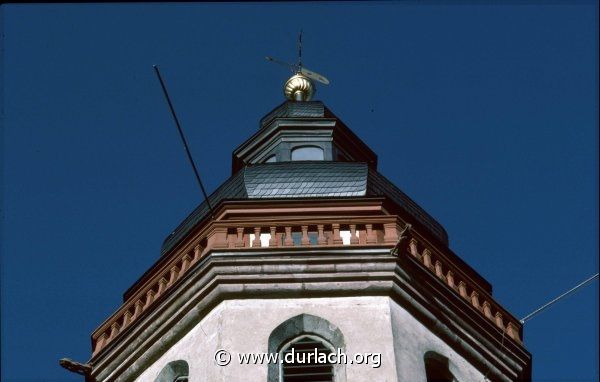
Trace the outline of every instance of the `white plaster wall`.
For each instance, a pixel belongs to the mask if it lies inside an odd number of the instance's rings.
[[[137,380],[152,382],[167,362],[179,359],[186,360],[190,367],[190,382],[211,381],[267,381],[268,365],[240,365],[237,361],[237,353],[268,352],[268,339],[271,331],[284,321],[299,314],[306,313],[324,318],[339,328],[344,336],[347,354],[371,352],[382,353],[380,368],[375,369],[368,365],[346,365],[346,381],[396,381],[396,376],[390,322],[390,312],[388,299],[384,297],[350,297],[346,298],[272,299],[232,300],[223,302],[216,308],[141,375]],[[229,351],[233,357],[232,361],[228,366],[220,367],[214,363],[214,352],[221,348]]]
[[[407,311],[395,302],[390,299],[391,323],[393,330],[395,355],[399,381],[426,381],[425,375],[424,354],[431,350],[449,359],[449,367],[456,380],[463,382],[471,382],[484,381],[484,375],[437,336],[433,334]]]
[[[346,381],[351,382],[407,381],[414,382],[425,381],[423,354],[427,351],[433,350],[449,358],[452,371],[459,381],[483,381],[483,376],[471,365],[456,353],[440,339],[431,333],[405,310],[387,297],[348,297],[342,298],[266,299],[228,300],[219,305],[149,368],[138,377],[137,381],[152,382],[167,363],[179,359],[187,361],[190,368],[189,382],[244,381],[267,381],[268,365],[240,365],[237,361],[237,353],[267,352],[269,334],[274,328],[291,317],[304,313],[322,317],[338,327],[343,334],[347,353],[350,357],[356,353],[381,353],[381,365],[378,369],[368,365],[346,365]],[[214,353],[219,349],[225,349],[232,354],[231,364],[222,367],[215,364]]]

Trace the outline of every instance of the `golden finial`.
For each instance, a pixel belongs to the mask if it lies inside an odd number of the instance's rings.
[[[284,86],[284,94],[287,99],[294,101],[307,101],[311,100],[316,90],[313,80],[320,82],[326,85],[329,85],[329,80],[323,76],[317,73],[307,69],[302,66],[302,30],[299,35],[298,44],[298,64],[292,64],[277,60],[269,56],[266,57],[267,60],[290,68],[294,74],[286,82]]]
[[[287,99],[294,101],[307,101],[311,100],[315,92],[315,87],[311,80],[299,72],[288,79],[284,86],[284,94]]]

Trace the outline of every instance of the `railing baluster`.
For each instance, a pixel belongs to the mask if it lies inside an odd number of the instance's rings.
[[[190,255],[186,253],[183,257],[182,262],[181,274],[183,274],[189,269],[192,259]]]
[[[333,237],[333,245],[341,245],[344,243],[343,242],[340,235],[340,225],[336,223],[334,223],[333,225],[332,223]]]
[[[454,278],[454,273],[450,270],[448,270],[446,277],[448,286],[452,288],[453,289],[455,289]]]
[[[419,259],[420,257],[419,253],[418,252],[417,243],[418,243],[416,239],[412,238],[409,243],[409,246],[410,252],[414,257]]]
[[[322,224],[318,224],[320,225],[317,225],[318,234],[318,238],[317,241],[318,245],[326,245],[327,243],[327,239],[325,238],[324,231],[324,225]]]
[[[134,320],[138,318],[141,314],[143,310],[143,303],[141,299],[139,299],[135,302],[135,306],[133,318]]]
[[[109,341],[110,341],[116,337],[118,335],[120,327],[119,326],[117,322],[113,322],[110,327],[110,334],[108,340]]]
[[[519,330],[515,324],[511,322],[508,322],[506,330],[508,335],[513,339],[520,343],[521,342],[519,332]]]
[[[431,253],[426,247],[423,251],[422,255],[423,263],[425,267],[431,269],[432,267],[431,257]]]
[[[292,227],[290,226],[285,226],[285,233],[284,246],[293,246],[292,229]]]
[[[251,246],[254,247],[261,247],[260,234],[261,236],[261,227],[254,227],[254,239]]]
[[[302,236],[301,241],[301,245],[307,246],[310,245],[310,241],[308,235],[308,227],[307,225],[303,225],[301,226]]]
[[[276,228],[275,226],[271,226],[270,228],[270,232],[269,247],[277,247],[278,245],[276,230]]]
[[[123,317],[123,328],[127,327],[131,322],[132,320],[132,314],[130,310],[128,309],[125,313]]]
[[[236,247],[244,247],[244,228],[242,227],[238,227],[236,228],[237,234]]]
[[[98,338],[96,341],[96,346],[94,352],[94,354],[101,350],[106,345],[108,341],[109,335],[107,332],[103,332]]]
[[[495,319],[496,325],[503,330],[505,329],[503,323],[503,317],[501,313],[500,312],[496,312],[495,317],[494,315]]]
[[[440,278],[440,279],[444,279],[444,276],[442,267],[442,263],[438,260],[436,260],[435,265],[435,270],[436,276]]]
[[[458,285],[459,293],[460,295],[466,299],[468,299],[467,291],[467,287],[465,283],[462,281],[460,281]]]
[[[146,301],[144,306],[144,310],[150,306],[154,300],[155,294],[155,293],[153,289],[151,289],[146,292]]]
[[[471,296],[471,302],[473,306],[474,307],[479,310],[480,308],[479,299],[479,295],[477,291],[472,291]]]
[[[350,244],[353,245],[357,244],[359,243],[359,239],[356,235],[356,224],[350,224]]]
[[[492,319],[491,306],[489,302],[488,301],[484,301],[482,305],[484,316],[491,320]]]
[[[178,279],[180,274],[180,270],[177,266],[173,266],[170,270],[169,280],[167,286],[172,286]]]
[[[201,256],[202,248],[199,244],[194,247],[194,256],[192,260],[192,263],[196,263],[200,258]]]
[[[167,278],[163,276],[159,281],[158,284],[159,286],[157,295],[159,296],[163,294],[163,293],[167,287],[168,282]]]

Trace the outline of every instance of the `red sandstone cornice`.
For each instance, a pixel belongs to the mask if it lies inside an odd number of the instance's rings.
[[[93,354],[96,355],[123,332],[153,310],[190,270],[198,265],[202,258],[215,251],[242,252],[279,252],[289,250],[291,256],[301,250],[359,248],[392,248],[397,244],[399,231],[407,224],[399,216],[387,214],[382,205],[382,197],[358,200],[306,202],[280,201],[267,203],[251,201],[224,203],[216,210],[216,220],[206,223],[191,233],[182,243],[156,264],[127,292],[124,304],[99,327],[92,335]],[[492,322],[510,338],[520,344],[521,323],[496,302],[486,288],[461,261],[456,261],[456,256],[444,246],[437,246],[414,230],[411,239],[398,256],[411,256],[427,271],[438,278],[449,290],[472,306],[481,316]],[[270,234],[270,239],[266,247],[261,245],[260,234]],[[344,244],[341,231],[350,231],[350,240]],[[297,235],[295,243],[292,233]]]
[[[263,216],[268,216],[272,218],[287,218],[292,219],[301,217],[308,218],[316,216],[323,217],[323,213],[335,213],[328,216],[346,216],[373,213],[389,214],[384,206],[385,197],[365,197],[341,198],[312,198],[308,200],[300,198],[296,199],[263,199],[241,200],[226,200],[213,207],[217,221],[236,218],[253,219],[259,219]],[[124,294],[124,301],[128,300],[137,288],[156,272],[156,270],[168,262],[181,251],[191,252],[194,246],[189,244],[203,235],[198,232],[203,232],[210,222],[208,219],[202,222],[172,249],[156,261]]]

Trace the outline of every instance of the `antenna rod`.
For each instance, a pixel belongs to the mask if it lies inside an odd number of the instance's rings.
[[[523,324],[535,315],[539,313],[558,301],[564,297],[572,293],[576,290],[582,287],[593,280],[598,278],[599,274],[597,272],[596,274],[582,282],[573,288],[557,297],[556,298],[537,309],[520,320],[521,324]]]
[[[169,96],[165,85],[158,68],[156,65],[152,65],[158,78],[169,107],[177,128],[185,149],[187,156],[192,167],[197,181],[200,187],[203,194],[208,207],[210,211],[211,216],[214,220],[214,213],[208,197],[193,159],[190,151],[185,137],[182,129]]]
[[[302,29],[301,29],[299,34],[298,43],[298,50],[299,48],[298,57],[298,69],[299,71],[302,67]]]

